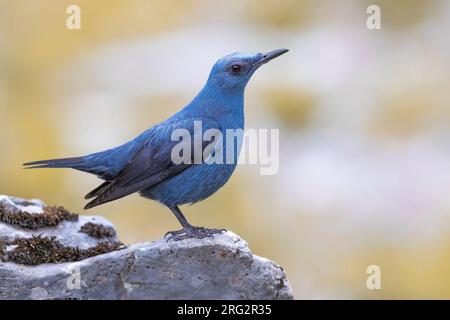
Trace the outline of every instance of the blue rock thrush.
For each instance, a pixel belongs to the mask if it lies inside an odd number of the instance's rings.
[[[168,232],[172,239],[179,240],[191,237],[200,238],[211,236],[224,229],[208,229],[191,225],[179,209],[180,205],[201,201],[214,193],[226,183],[236,167],[236,161],[210,164],[205,162],[188,161],[178,162],[173,161],[172,150],[180,141],[173,141],[172,134],[176,129],[183,129],[195,136],[194,127],[196,122],[200,122],[203,130],[214,129],[225,135],[227,129],[244,129],[244,92],[246,85],[253,74],[261,65],[287,52],[287,48],[264,53],[233,53],[222,58],[215,63],[204,87],[192,101],[174,115],[147,130],[129,142],[112,149],[80,157],[47,160],[25,163],[26,168],[71,168],[97,175],[104,182],[85,196],[86,199],[94,199],[84,207],[88,209],[138,192],[144,197],[158,201],[171,209],[183,227],[183,230]],[[240,143],[235,149],[234,161],[236,160],[240,150]],[[200,152],[209,146],[201,142]]]

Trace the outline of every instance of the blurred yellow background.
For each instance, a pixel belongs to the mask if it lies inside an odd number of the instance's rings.
[[[275,176],[260,176],[258,166],[244,165],[239,167],[229,183],[213,197],[183,210],[193,224],[230,229],[246,239],[255,253],[273,259],[284,267],[297,299],[341,298],[450,298],[450,40],[450,1],[343,1],[255,0],[207,1],[142,0],[14,1],[0,0],[0,193],[27,198],[39,198],[50,204],[59,204],[79,213],[104,215],[116,225],[121,239],[127,243],[158,239],[167,231],[180,228],[169,209],[135,195],[83,213],[83,196],[100,182],[93,176],[70,170],[21,170],[21,163],[32,160],[81,155],[106,149],[124,142],[175,112],[190,100],[203,85],[213,63],[221,56],[236,51],[260,52],[285,47],[292,51],[258,71],[246,89],[246,128],[280,128],[280,172]],[[381,6],[382,29],[370,31],[366,26],[366,9],[371,3]],[[66,29],[67,8],[71,3],[81,7],[81,30]],[[366,268],[370,265],[381,266],[381,290],[368,290]]]

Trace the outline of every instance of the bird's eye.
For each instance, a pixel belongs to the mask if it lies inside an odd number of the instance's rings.
[[[240,65],[236,64],[235,64],[231,66],[231,71],[235,74],[239,74],[241,72],[242,68]]]

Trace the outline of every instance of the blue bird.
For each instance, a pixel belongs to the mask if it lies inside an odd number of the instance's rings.
[[[45,160],[25,163],[26,168],[71,168],[97,175],[104,182],[85,196],[86,199],[93,199],[84,207],[87,209],[139,192],[141,196],[160,202],[169,208],[181,223],[183,230],[167,232],[175,241],[191,237],[204,238],[223,231],[223,229],[208,229],[191,225],[179,209],[179,205],[196,203],[212,195],[228,181],[236,166],[236,162],[222,164],[190,161],[175,163],[172,156],[172,150],[179,141],[172,141],[172,133],[177,129],[183,129],[195,135],[194,124],[200,120],[203,130],[216,129],[225,135],[226,129],[244,129],[244,90],[253,73],[263,64],[287,52],[287,49],[280,49],[265,53],[233,53],[218,60],[214,65],[204,87],[192,101],[172,116],[147,130],[129,142],[108,150],[79,157]],[[235,151],[234,160],[237,159],[240,149],[240,144]],[[207,146],[203,141],[200,150],[204,151]]]

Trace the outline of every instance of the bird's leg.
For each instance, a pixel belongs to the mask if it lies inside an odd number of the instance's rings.
[[[183,229],[177,231],[173,231],[167,232],[165,236],[169,236],[168,240],[172,239],[175,241],[177,241],[189,238],[196,238],[201,239],[207,237],[213,237],[213,235],[217,233],[221,233],[227,231],[224,229],[206,229],[208,228],[194,226],[190,224],[177,206],[172,206],[174,207],[169,207],[183,227]]]

